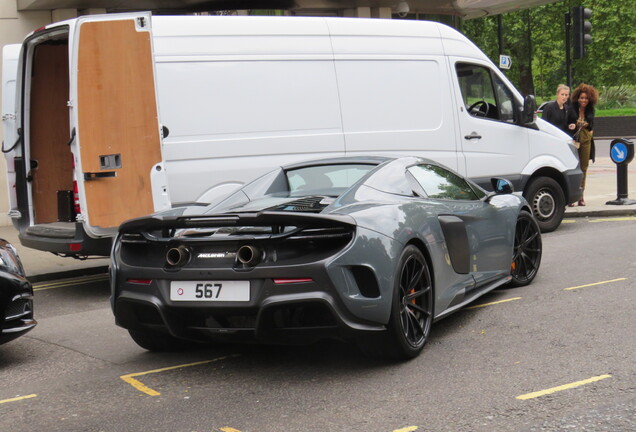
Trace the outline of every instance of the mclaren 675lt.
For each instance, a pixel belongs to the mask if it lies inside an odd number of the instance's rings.
[[[182,207],[122,223],[113,248],[111,268],[112,305],[117,324],[127,329],[136,343],[147,350],[175,350],[197,343],[219,340],[296,344],[310,343],[322,338],[335,338],[355,342],[369,355],[408,360],[418,355],[427,341],[432,324],[488,292],[503,285],[524,286],[537,276],[542,252],[541,234],[528,204],[505,179],[492,179],[494,192],[487,192],[456,173],[432,161],[415,157],[345,157],[299,163],[279,168],[246,185],[216,205]]]

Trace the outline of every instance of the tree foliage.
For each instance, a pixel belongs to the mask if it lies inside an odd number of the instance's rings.
[[[504,53],[513,58],[512,69],[505,71],[509,79],[525,93],[533,93],[545,97],[552,97],[558,84],[566,82],[565,45],[565,13],[575,6],[583,6],[592,9],[592,31],[593,43],[587,46],[586,56],[582,59],[572,60],[574,86],[583,81],[599,88],[603,87],[636,84],[636,8],[633,0],[564,0],[558,2],[503,15]],[[497,16],[463,21],[461,30],[472,40],[498,65],[499,49],[497,34]]]

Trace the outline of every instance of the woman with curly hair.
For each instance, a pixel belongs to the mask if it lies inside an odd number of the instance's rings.
[[[595,112],[594,107],[598,101],[598,91],[593,86],[582,83],[572,92],[570,108],[568,110],[567,118],[568,128],[574,140],[577,144],[581,168],[583,175],[581,187],[585,191],[586,174],[589,164],[590,158],[593,162],[595,158],[595,151],[593,137],[593,128]],[[579,206],[586,206],[585,201],[582,196],[578,203]],[[574,206],[573,202],[568,206]]]

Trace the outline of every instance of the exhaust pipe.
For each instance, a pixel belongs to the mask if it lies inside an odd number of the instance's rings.
[[[189,249],[185,246],[182,245],[175,248],[170,248],[166,254],[166,262],[171,266],[182,266],[187,263],[190,259],[191,254]]]
[[[244,245],[239,248],[237,252],[237,260],[245,266],[254,266],[260,262],[262,258],[262,252],[254,246]]]

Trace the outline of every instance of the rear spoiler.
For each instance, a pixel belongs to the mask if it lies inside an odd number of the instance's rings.
[[[345,226],[350,227],[356,225],[355,219],[348,215],[328,215],[304,214],[275,211],[266,211],[266,212],[211,215],[185,216],[167,216],[155,215],[128,220],[120,225],[119,229],[120,233],[147,231],[162,229],[195,228],[208,228],[230,226],[264,226],[279,225],[326,226]]]

